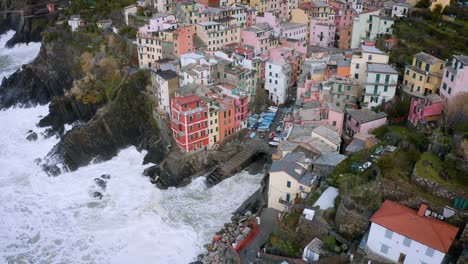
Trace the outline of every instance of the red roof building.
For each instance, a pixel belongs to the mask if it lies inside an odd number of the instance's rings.
[[[442,221],[434,217],[426,216],[427,206],[423,204],[419,210],[417,211],[389,200],[386,200],[375,214],[370,219],[372,223],[367,243],[368,248],[378,254],[397,262],[406,263],[440,263],[449,249],[458,232],[459,228]]]
[[[208,108],[202,99],[202,98],[196,95],[190,95],[186,96],[176,96],[171,101],[171,128],[173,132],[173,137],[181,149],[187,152],[203,149],[206,149],[209,143],[208,120]]]

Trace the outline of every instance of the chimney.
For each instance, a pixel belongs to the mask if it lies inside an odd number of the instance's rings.
[[[421,205],[419,209],[417,214],[422,217],[425,216],[425,213],[428,207],[426,206],[428,205],[422,204]]]

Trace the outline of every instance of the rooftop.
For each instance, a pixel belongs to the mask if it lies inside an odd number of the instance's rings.
[[[272,165],[269,172],[284,172],[295,179],[302,184],[310,186],[316,178],[316,175],[307,171],[304,167],[298,164],[301,163],[307,163],[307,161],[311,162],[310,160],[306,159],[304,153],[297,152],[289,153],[280,160],[278,161],[273,161]]]
[[[374,223],[384,227],[390,230],[444,253],[448,252],[450,247],[458,232],[458,228],[449,224],[432,217],[428,217],[424,215],[418,215],[418,211],[386,199],[378,211],[374,214],[370,220]]]
[[[176,96],[174,99],[177,104],[187,104],[193,102],[195,102],[201,100],[201,98],[199,96],[195,95],[189,95],[187,96]]]
[[[308,26],[306,24],[300,23],[289,22],[285,22],[281,24],[281,28],[286,29],[291,29],[296,28]]]
[[[464,65],[468,65],[468,56],[462,55],[454,55],[453,57],[464,64]]]
[[[338,145],[341,143],[341,139],[339,135],[336,131],[331,130],[331,129],[321,125],[311,131],[332,142],[334,144]]]
[[[434,64],[439,62],[443,62],[444,61],[436,57],[431,55],[424,52],[421,52],[416,54],[415,53],[414,57],[419,60],[423,61],[430,64]]]
[[[386,53],[380,50],[374,46],[372,46],[362,45],[361,48],[362,52],[377,54],[380,54],[385,55]]]
[[[373,63],[368,63],[368,67],[367,71],[370,72],[384,73],[393,74],[398,74],[398,72],[391,66],[387,64]]]
[[[165,70],[163,71],[153,71],[154,73],[155,74],[166,80],[170,80],[176,78],[178,78],[178,76],[176,72],[171,70]]]
[[[340,154],[337,152],[332,152],[322,155],[317,159],[313,162],[313,163],[317,165],[336,166],[347,158],[347,156],[345,155]]]
[[[379,119],[388,117],[387,116],[387,114],[383,112],[377,112],[379,113],[366,109],[360,109],[358,110],[348,110],[348,114],[354,119],[360,123],[365,123],[373,121]]]

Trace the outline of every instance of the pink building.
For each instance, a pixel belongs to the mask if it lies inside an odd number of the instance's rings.
[[[352,26],[353,24],[354,17],[356,16],[356,12],[352,7],[352,3],[341,0],[333,0],[335,1],[330,1],[329,4],[333,9],[335,14],[335,27],[337,32],[339,32],[343,26]]]
[[[377,128],[386,124],[387,122],[387,114],[383,112],[374,112],[370,110],[366,109],[360,109],[358,110],[348,110],[348,114],[346,122],[346,133],[351,137],[358,133],[362,133],[367,134]]]
[[[176,18],[174,15],[157,13],[149,20],[149,23],[144,26],[139,28],[139,33],[146,34],[155,32],[159,32],[168,29],[173,29],[177,27]]]
[[[310,45],[323,47],[325,48],[329,48],[334,46],[335,38],[335,26],[332,21],[327,21],[315,19],[311,19],[310,34],[310,42],[309,40]]]
[[[468,56],[454,55],[451,65],[446,67],[441,84],[439,91],[441,96],[445,101],[449,100],[453,98],[459,94],[464,92],[468,92]]]
[[[258,55],[262,53],[267,51],[272,45],[276,45],[277,42],[275,38],[273,38],[273,29],[269,25],[265,24],[257,24],[253,26],[246,28],[242,28],[240,33],[241,41],[241,45],[246,47],[254,51],[255,55]]]
[[[248,109],[248,97],[242,94],[236,86],[227,83],[223,83],[216,86],[221,89],[221,94],[227,95],[229,97],[234,99],[235,113],[235,130],[236,132],[242,129],[247,127]]]
[[[443,109],[443,101],[437,94],[431,94],[427,96],[422,98],[412,98],[409,111],[408,120],[415,126],[421,123],[425,123],[429,121],[437,120],[441,117]]]
[[[304,42],[294,39],[282,39],[281,42],[281,46],[283,47],[295,49],[298,53],[306,54],[307,52],[307,46]]]
[[[289,39],[294,39],[299,41],[304,44],[306,44],[307,30],[307,24],[299,23],[285,22],[280,25],[280,38]]]
[[[327,125],[331,127],[341,136],[343,132],[344,119],[344,115],[343,111],[339,108],[329,103],[325,102],[325,103],[318,100],[314,100],[302,104],[301,107],[296,107],[291,115],[284,118],[285,127],[291,126],[292,124],[299,125],[313,124],[318,126],[321,125]]]
[[[277,10],[270,10],[272,11],[268,11],[261,13],[259,13],[256,17],[256,23],[258,24],[265,23],[269,25],[270,27],[275,28],[279,28],[279,24],[281,23],[280,14],[281,13]]]

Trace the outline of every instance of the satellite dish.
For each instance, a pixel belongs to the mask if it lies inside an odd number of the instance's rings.
[[[453,210],[448,207],[444,207],[443,212],[443,216],[444,218],[448,218],[454,215],[455,214],[454,210]]]

